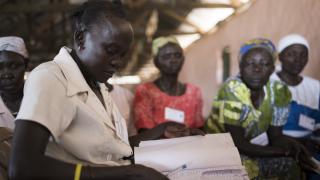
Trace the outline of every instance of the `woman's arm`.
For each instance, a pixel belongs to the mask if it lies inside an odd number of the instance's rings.
[[[244,128],[243,128],[239,126],[224,124],[226,131],[230,132],[232,137],[234,140],[235,144],[241,153],[249,156],[264,157],[272,157],[285,156],[286,152],[282,149],[278,147],[266,146],[261,146],[252,144],[244,137],[245,132]]]
[[[20,179],[74,179],[76,165],[57,160],[47,156],[45,156],[45,150],[49,141],[50,133],[45,127],[37,123],[30,121],[16,120],[16,127],[13,140],[13,147],[9,167],[9,176],[11,180]],[[167,178],[155,170],[139,165],[131,165],[127,166],[107,167],[93,167],[83,166],[81,173],[81,180],[90,179],[113,179],[117,180],[156,179],[163,180]]]
[[[129,138],[130,144],[132,147],[137,146],[139,145],[140,141],[150,140],[154,140],[164,138],[173,138],[189,136],[196,135],[205,135],[205,133],[199,129],[195,128],[189,128],[182,124],[174,122],[164,122],[166,123],[162,123],[151,129],[144,129],[138,134]]]

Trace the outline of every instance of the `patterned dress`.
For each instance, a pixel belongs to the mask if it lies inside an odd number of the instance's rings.
[[[186,83],[186,90],[184,94],[180,96],[171,96],[163,92],[153,83],[146,83],[138,86],[135,93],[134,104],[134,114],[135,124],[137,129],[144,128],[152,128],[164,122],[170,121],[165,117],[165,109],[170,108],[184,112],[184,121],[183,121],[186,126],[196,128],[204,126],[204,120],[202,114],[202,98],[200,89],[193,85]]]
[[[286,122],[289,110],[289,105],[291,98],[291,94],[287,87],[278,81],[270,81],[264,86],[265,96],[263,102],[257,110],[252,103],[250,97],[250,91],[239,77],[234,77],[224,83],[213,103],[212,111],[206,124],[206,130],[211,133],[216,133],[225,132],[223,124],[227,124],[244,127],[245,131],[245,138],[250,140],[266,132],[270,126],[283,126]],[[291,179],[300,178],[300,176],[291,172],[299,172],[297,165],[291,158],[254,158],[241,154],[241,157],[244,165],[245,165],[251,179],[267,179],[271,178],[280,179]]]

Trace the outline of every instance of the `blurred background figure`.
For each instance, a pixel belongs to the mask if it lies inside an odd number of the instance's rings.
[[[311,168],[315,168],[312,163],[308,151],[298,142],[283,135],[282,132],[282,126],[286,123],[289,111],[289,106],[291,99],[291,94],[288,88],[280,82],[269,80],[270,75],[274,72],[274,64],[276,60],[276,50],[272,42],[266,39],[254,39],[247,42],[240,48],[239,61],[240,74],[226,81],[219,90],[218,94],[213,103],[212,111],[206,125],[207,132],[213,133],[230,132],[236,145],[240,152],[242,160],[250,177],[256,179],[268,179],[272,178],[279,179],[298,179],[302,177],[300,169],[297,162],[304,167]],[[298,158],[296,163],[292,157]]]
[[[184,55],[183,50],[176,39],[173,37],[159,37],[153,41],[153,48],[152,46],[155,66],[160,70],[160,77],[153,82],[142,84],[137,87],[136,90],[134,102],[134,112],[135,124],[138,130],[149,129],[164,123],[171,121],[193,128],[200,128],[203,126],[204,122],[202,115],[202,99],[201,92],[199,88],[189,83],[183,83],[178,80],[178,76],[184,62]]]
[[[279,42],[278,47],[279,59],[281,63],[281,69],[273,74],[271,78],[282,81],[284,83],[289,87],[292,95],[292,100],[288,120],[283,129],[284,134],[295,138],[307,146],[310,151],[314,153],[316,158],[320,159],[320,110],[320,84],[319,80],[301,74],[307,64],[309,59],[310,46],[306,39],[300,35],[296,34],[291,34],[282,38]],[[311,175],[315,177],[309,179],[319,179],[320,175]]]
[[[28,53],[24,42],[22,38],[18,37],[11,36],[9,37],[0,37],[0,99],[0,127],[6,127],[14,130],[14,120],[20,107],[21,101],[23,97],[24,77],[28,62]]]
[[[7,173],[9,161],[9,156],[11,148],[11,142],[15,125],[14,121],[20,106],[23,97],[24,77],[28,62],[28,53],[24,42],[22,38],[14,36],[10,36],[6,37],[0,37],[0,180],[5,180],[8,178]]]

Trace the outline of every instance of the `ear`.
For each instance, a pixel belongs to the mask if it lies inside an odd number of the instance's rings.
[[[84,43],[85,39],[84,41],[84,31],[80,30],[76,30],[74,33],[74,39],[75,45],[78,50],[83,50],[85,48]]]
[[[155,57],[154,55],[154,65],[160,70],[159,66],[159,62],[157,61],[159,61],[158,56],[157,54]]]
[[[274,64],[270,70],[269,75],[269,77],[274,73],[275,69],[275,65]]]

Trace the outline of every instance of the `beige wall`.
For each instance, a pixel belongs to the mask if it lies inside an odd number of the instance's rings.
[[[263,37],[268,38],[277,43],[281,37],[289,33],[298,33],[306,37],[310,44],[311,48],[309,63],[304,71],[304,73],[320,80],[320,33],[317,32],[320,28],[320,0],[256,0],[247,11],[233,17],[226,23],[222,25],[218,31],[199,40],[190,46],[186,52],[186,61],[181,74],[180,79],[185,82],[190,82],[199,86],[202,90],[204,102],[204,114],[206,117],[211,108],[211,104],[213,97],[216,93],[218,88],[221,83],[222,75],[222,63],[221,56],[222,50],[226,45],[230,46],[232,58],[231,69],[232,76],[238,72],[237,56],[240,45],[245,41],[257,37]]]

